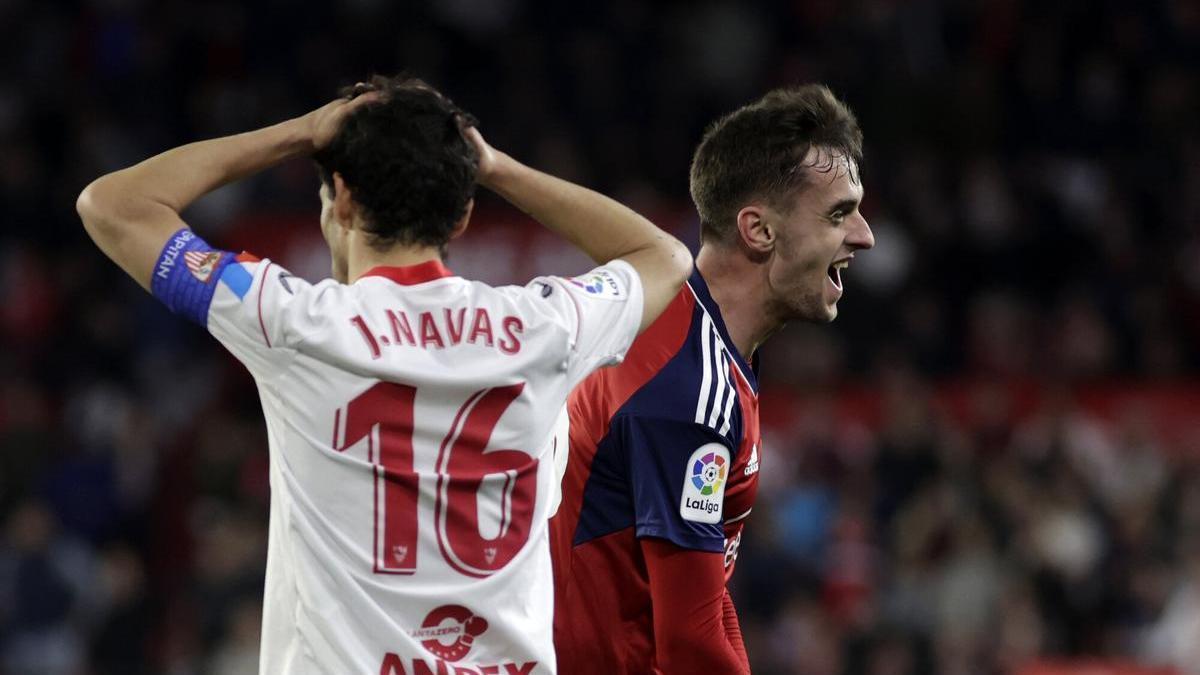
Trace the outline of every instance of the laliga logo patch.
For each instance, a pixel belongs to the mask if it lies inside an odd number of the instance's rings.
[[[429,613],[419,629],[412,631],[412,637],[421,640],[422,646],[437,657],[449,662],[459,661],[468,655],[475,639],[488,629],[488,622],[463,606],[457,605],[446,605],[434,609]]]
[[[692,484],[705,496],[710,496],[721,489],[725,480],[727,459],[715,452],[710,452],[695,461],[692,470]]]
[[[622,287],[614,275],[606,270],[598,270],[582,276],[566,279],[569,283],[583,290],[590,295],[600,298],[611,299],[621,299],[624,295]]]
[[[729,450],[724,445],[717,443],[709,443],[697,449],[688,460],[680,507],[680,514],[682,518],[689,521],[710,524],[720,523],[722,519],[723,491],[726,481],[730,464]]]
[[[194,277],[202,283],[208,283],[212,277],[213,271],[223,255],[218,251],[189,251],[184,254],[186,266]]]
[[[574,278],[570,279],[571,283],[583,289],[591,294],[599,294],[603,292],[604,286],[603,281],[597,274],[589,278]]]

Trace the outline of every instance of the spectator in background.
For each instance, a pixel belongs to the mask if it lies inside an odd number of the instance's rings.
[[[1193,405],[1174,415],[1186,429],[1178,436],[1143,408],[1145,424],[1109,418],[1054,393],[1101,382],[1193,384],[1200,361],[1200,15],[1194,3],[1036,2],[713,3],[704,7],[620,1],[587,5],[521,0],[496,3],[481,20],[471,4],[346,2],[284,12],[270,2],[58,3],[0,2],[0,528],[0,671],[25,658],[28,628],[61,641],[65,661],[125,673],[126,654],[144,653],[147,672],[199,673],[245,639],[238,592],[255,584],[265,550],[251,531],[232,573],[214,574],[209,552],[234,520],[262,521],[265,443],[250,382],[224,359],[101,264],[78,232],[72,199],[90,178],[185,140],[246,128],[316,101],[349,73],[406,67],[452,87],[459,101],[493,124],[492,139],[550,172],[583,180],[691,233],[695,224],[680,177],[707,121],[756,92],[799,81],[828,80],[870,130],[867,212],[881,244],[855,265],[842,318],[830,329],[787,328],[764,351],[764,433],[770,457],[734,589],[756,675],[903,670],[936,674],[970,660],[975,672],[1010,672],[1040,656],[1120,656],[1170,664],[1173,635],[1185,636],[1200,506]],[[196,205],[196,225],[229,245],[238,221],[252,216],[281,224],[277,244],[289,251],[297,213],[313,206],[311,167],[300,163]],[[846,509],[872,551],[868,590],[853,621],[823,602],[833,531]],[[59,561],[38,571],[66,602],[34,622],[14,601],[14,560],[27,556],[30,504],[49,514],[41,555]],[[464,255],[454,267],[507,283],[560,259],[552,244],[517,236],[511,249],[489,244],[485,267]],[[980,414],[954,414],[943,393],[965,381],[1001,378],[1045,384],[1040,401],[1024,409],[994,392],[981,395]],[[995,637],[979,651],[941,644],[938,626],[966,611]],[[1084,544],[1077,560],[1036,542],[1036,510],[1052,513]],[[109,563],[129,596],[103,621],[77,583],[94,586]],[[95,515],[71,488],[70,472],[108,464],[111,478]],[[945,579],[991,588],[998,573],[998,597],[971,607],[940,605]],[[110,631],[132,635],[143,611],[151,617],[145,644],[115,649]],[[477,236],[511,218],[481,199]],[[1083,619],[1060,598],[1065,589],[1095,612]],[[197,596],[220,585],[219,601],[201,610]],[[107,423],[81,434],[81,410]],[[857,391],[884,391],[878,412]],[[138,564],[102,562],[129,554]]]
[[[17,675],[71,675],[84,665],[86,646],[74,624],[84,586],[91,575],[91,552],[59,531],[53,515],[40,503],[26,502],[17,506],[5,523],[3,546],[0,550],[0,642],[3,646],[0,663],[5,672]]]

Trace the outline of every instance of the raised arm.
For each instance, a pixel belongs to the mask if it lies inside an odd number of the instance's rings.
[[[596,192],[530,168],[488,145],[476,129],[470,128],[465,132],[480,153],[478,182],[496,193],[575,245],[600,264],[619,258],[633,266],[641,278],[644,291],[643,313],[639,332],[647,327],[664,311],[692,271],[692,257],[684,245],[629,208]]]
[[[169,150],[128,168],[105,175],[88,185],[79,196],[76,207],[86,230],[98,247],[148,291],[154,265],[169,237],[185,225],[180,212],[201,196],[225,184],[255,173],[288,159],[308,155],[331,139],[345,115],[355,108],[374,99],[374,95],[366,94],[353,99],[338,99],[303,116],[247,133],[193,143]]]

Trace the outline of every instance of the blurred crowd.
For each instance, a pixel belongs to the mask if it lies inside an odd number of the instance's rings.
[[[1103,415],[1065,388],[1038,389],[1026,412],[1015,415],[1014,391],[983,382],[967,386],[965,412],[912,371],[893,369],[879,374],[866,401],[878,415],[877,425],[866,424],[853,402],[822,391],[806,391],[774,409],[775,420],[764,428],[764,458],[771,457],[771,470],[763,473],[759,504],[741,547],[735,589],[756,674],[887,675],[1010,673],[1048,656],[1179,666],[1179,673],[1195,673],[1200,659],[1200,431],[1192,424],[1157,428],[1149,410],[1133,397],[1116,406],[1117,415]]]
[[[1099,411],[1079,399],[1094,387],[1169,387],[1193,396],[1200,351],[1200,3],[1193,0],[816,0],[560,3],[538,0],[308,3],[201,0],[0,1],[0,568],[0,675],[250,674],[256,670],[268,504],[265,435],[252,380],[197,328],[169,315],[114,268],[84,237],[72,204],[90,179],[181,142],[244,130],[303,112],[365,74],[406,69],[435,83],[479,117],[490,141],[535,166],[609,192],[696,243],[686,178],[691,151],[708,121],[780,84],[825,81],[857,111],[866,135],[865,206],[879,245],[854,261],[836,324],[788,327],[763,352],[764,484],[739,557],[734,590],[756,674],[818,675],[1000,674],[1046,656],[1089,656],[1197,669],[1200,658],[1200,427],[1183,412],[1168,426],[1151,410]],[[315,230],[317,182],[310,166],[297,162],[213,194],[187,215],[213,243],[238,244],[260,223]],[[533,272],[583,269],[551,243],[527,248],[532,225],[487,229],[514,216],[482,195],[479,218],[450,265],[467,276],[522,284]],[[300,274],[321,275],[326,264],[311,237],[282,260]],[[960,382],[985,383],[966,415],[953,413],[944,392]],[[1019,415],[1000,393],[1015,381],[1041,392]]]

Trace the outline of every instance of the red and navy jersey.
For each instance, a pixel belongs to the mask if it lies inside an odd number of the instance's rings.
[[[555,639],[561,673],[650,673],[654,659],[654,638],[647,570],[637,538],[656,537],[685,549],[724,553],[726,581],[732,573],[743,526],[755,499],[761,447],[756,374],[735,348],[707,286],[697,270],[663,314],[635,342],[621,365],[597,371],[574,390],[568,402],[569,444],[562,482],[562,501],[551,523],[551,542],[555,576]]]

